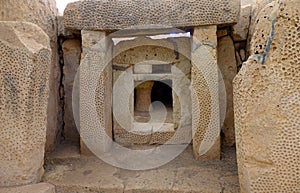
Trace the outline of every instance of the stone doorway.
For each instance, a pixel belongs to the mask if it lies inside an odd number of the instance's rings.
[[[146,45],[134,47],[123,51],[114,57],[113,64],[113,85],[119,85],[118,80],[125,73],[133,79],[122,82],[122,87],[125,87],[132,92],[129,98],[130,113],[122,113],[123,121],[117,120],[114,116],[113,123],[113,138],[116,142],[126,146],[137,145],[147,145],[164,144],[167,142],[170,144],[187,144],[191,142],[185,139],[191,138],[192,129],[191,104],[191,94],[189,89],[191,74],[191,62],[188,57],[191,51],[191,37],[186,35],[182,37],[170,38],[167,34],[161,37],[153,36],[141,36],[137,37],[133,40],[125,40],[114,45],[113,52],[116,53],[121,49],[138,42],[145,42]],[[181,125],[185,125],[186,134],[176,140],[169,141],[174,135],[177,129]],[[122,93],[113,93],[113,102],[112,106],[118,106]],[[176,90],[181,96],[181,102]],[[187,79],[184,83],[183,79]]]

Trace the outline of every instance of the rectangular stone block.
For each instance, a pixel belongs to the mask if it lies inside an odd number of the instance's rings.
[[[151,74],[152,72],[152,65],[135,65],[134,68],[134,73],[137,74]]]
[[[198,26],[203,25],[211,25],[228,24],[237,23],[240,9],[240,0],[228,0],[224,1],[216,0],[171,0],[149,1],[143,0],[139,1],[123,0],[119,0],[117,1],[79,1],[68,5],[64,13],[65,25],[67,29],[80,30],[84,29],[89,30],[116,30],[128,28],[135,26],[141,26],[158,25],[164,28],[173,27]]]
[[[192,117],[193,139],[193,147],[194,157],[197,159],[220,159],[220,125],[219,106],[218,71],[216,51],[217,37],[217,26],[210,26],[208,27],[199,27],[194,29],[194,33],[192,51]]]
[[[108,59],[112,54],[112,43],[107,39],[105,39],[106,35],[105,32],[93,31],[82,31],[82,42],[83,52],[80,67],[80,119],[80,136],[83,143],[94,153],[99,154],[103,153],[109,150],[110,148],[112,137],[112,119],[111,115],[112,99],[112,66]],[[86,152],[84,149],[82,152]]]

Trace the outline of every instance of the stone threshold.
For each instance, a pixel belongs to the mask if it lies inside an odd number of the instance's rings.
[[[178,193],[239,193],[238,176],[236,162],[235,148],[231,148],[223,147],[222,160],[218,161],[196,161],[192,155],[192,147],[190,146],[179,156],[175,159],[167,164],[156,169],[143,171],[130,171],[114,167],[105,163],[96,157],[92,156],[83,156],[79,154],[79,147],[71,144],[66,144],[55,152],[47,156],[45,167],[45,175],[42,181],[56,185],[56,193],[119,193],[157,193],[169,193],[173,192]]]

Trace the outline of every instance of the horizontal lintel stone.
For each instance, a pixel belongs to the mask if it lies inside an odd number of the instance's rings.
[[[155,0],[147,1],[149,0],[117,0],[115,1],[80,1],[68,4],[67,8],[65,9],[64,16],[65,28],[72,30],[102,30],[107,31],[124,29],[141,26],[149,28],[158,27],[162,28],[173,27],[188,27],[208,25],[227,25],[237,23],[240,11],[240,0]]]

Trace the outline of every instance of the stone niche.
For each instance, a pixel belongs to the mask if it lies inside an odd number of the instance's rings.
[[[83,49],[80,67],[80,96],[80,119],[81,153],[88,153],[96,151],[106,152],[110,150],[111,140],[126,146],[136,145],[173,144],[179,144],[190,143],[192,138],[195,159],[220,159],[220,129],[217,51],[217,25],[231,25],[237,22],[240,8],[240,1],[236,0],[230,1],[195,1],[177,1],[164,0],[156,1],[82,1],[69,4],[64,13],[65,28],[74,32],[81,32]],[[189,34],[184,37],[175,37],[171,35],[180,34]],[[161,35],[166,38],[153,38]],[[129,14],[121,14],[126,10]],[[180,28],[184,30],[175,29],[172,27]],[[171,12],[161,10],[173,10]],[[128,104],[125,108],[122,104]],[[160,104],[164,104],[163,108]]]

